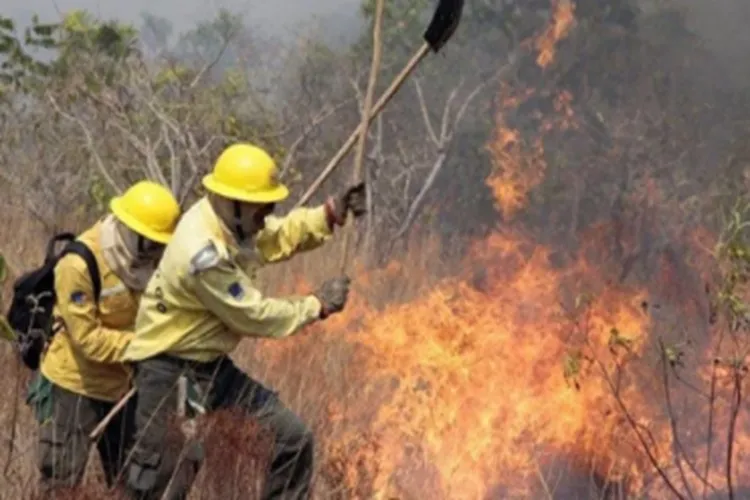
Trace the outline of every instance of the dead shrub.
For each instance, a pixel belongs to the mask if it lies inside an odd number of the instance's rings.
[[[197,498],[208,500],[227,500],[234,499],[251,500],[260,499],[266,475],[270,465],[273,441],[271,433],[263,428],[258,422],[239,409],[222,409],[202,418],[198,428],[197,437],[203,444],[205,452],[205,460],[193,491],[197,494]]]

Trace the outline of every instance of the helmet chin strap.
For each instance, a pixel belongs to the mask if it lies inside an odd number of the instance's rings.
[[[242,216],[241,203],[238,201],[233,201],[234,217],[235,230],[238,238],[238,243],[243,243],[246,239],[246,233],[242,225]]]
[[[148,261],[150,254],[149,250],[147,247],[147,239],[138,233],[134,233],[137,238],[136,253],[135,258],[139,265]]]

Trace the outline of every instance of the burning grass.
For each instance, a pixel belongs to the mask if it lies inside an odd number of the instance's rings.
[[[716,343],[706,319],[710,305],[696,270],[686,269],[682,252],[662,251],[641,276],[619,283],[620,270],[607,250],[614,229],[601,227],[576,257],[537,244],[524,232],[502,229],[478,243],[466,259],[463,274],[424,288],[417,298],[376,308],[368,303],[375,290],[357,296],[345,315],[301,335],[295,342],[264,342],[254,358],[257,373],[264,367],[270,380],[285,380],[284,395],[315,424],[322,447],[322,475],[347,484],[352,498],[392,497],[413,498],[428,490],[431,498],[536,498],[547,493],[558,499],[589,486],[592,496],[608,491],[659,498],[709,491],[726,495],[729,442],[735,443],[731,461],[732,478],[747,486],[743,446],[750,434],[750,422],[742,413],[729,425],[738,407],[731,404],[734,382],[732,367],[707,377]],[[405,281],[420,280],[406,271],[389,282],[395,290]],[[305,366],[303,379],[286,369],[294,363]],[[346,357],[334,357],[345,345]]]
[[[196,493],[193,497],[207,500],[232,499],[260,499],[266,472],[270,464],[272,445],[271,435],[263,429],[254,421],[249,420],[240,410],[222,410],[212,414],[201,422],[197,436],[204,445],[205,453],[205,466],[197,478],[195,489]]]
[[[572,230],[576,244],[552,240],[521,219],[533,193],[548,177],[546,137],[578,126],[569,92],[549,93],[555,114],[541,118],[535,134],[513,129],[506,115],[538,91],[504,89],[496,115],[493,139],[488,146],[494,169],[485,181],[504,220],[457,262],[443,262],[435,240],[420,241],[381,269],[356,272],[353,294],[345,312],[284,341],[245,342],[236,357],[250,373],[280,390],[284,400],[314,427],[317,439],[316,498],[627,498],[708,498],[743,497],[750,486],[750,421],[744,409],[747,366],[747,245],[740,236],[747,213],[719,239],[702,225],[686,232],[667,225],[683,216],[651,178],[640,179],[636,194],[624,200],[630,219],[601,211],[588,218],[595,222]],[[267,440],[250,421],[232,413],[221,413],[204,422],[207,461],[191,498],[235,497],[260,488],[258,479],[267,465]],[[276,290],[306,288],[300,281],[314,282],[338,272],[338,247],[334,244],[264,275]],[[551,25],[535,43],[538,65],[547,67],[556,53],[555,44],[571,30],[573,5],[559,1]],[[28,469],[8,479],[18,496],[30,482]],[[20,436],[26,444],[34,442],[32,428],[23,417]],[[655,234],[669,243],[655,246]]]

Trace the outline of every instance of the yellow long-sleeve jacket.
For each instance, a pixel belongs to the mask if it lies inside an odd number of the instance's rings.
[[[162,353],[199,362],[208,362],[233,351],[243,336],[264,337],[282,337],[290,335],[320,317],[321,303],[313,296],[278,298],[265,297],[255,286],[252,277],[254,270],[266,264],[287,259],[296,253],[317,248],[330,238],[332,231],[328,223],[324,207],[295,209],[283,218],[267,216],[265,228],[255,236],[255,260],[250,267],[240,265],[237,258],[239,250],[235,239],[217,216],[208,200],[205,196],[186,212],[180,221],[157,269],[143,294],[136,321],[136,336],[129,344],[124,356],[127,361],[140,361]]]
[[[78,238],[89,247],[96,259],[101,277],[101,292],[98,308],[94,298],[93,285],[85,262],[79,255],[69,254],[60,259],[55,269],[55,287],[57,298],[53,315],[59,327],[49,346],[41,364],[41,372],[47,379],[65,389],[81,395],[104,401],[116,401],[128,390],[130,382],[130,370],[122,362],[126,346],[133,336],[133,329],[140,294],[127,288],[110,267],[103,255],[101,243],[102,222],[97,223]]]

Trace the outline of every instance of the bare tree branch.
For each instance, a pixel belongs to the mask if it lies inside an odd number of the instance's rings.
[[[188,86],[188,88],[193,88],[197,86],[201,81],[206,74],[220,61],[231,42],[233,37],[231,36],[225,36],[222,45],[214,59],[204,65],[198,72],[193,80]]]
[[[91,133],[82,121],[62,111],[53,96],[49,93],[46,94],[50,102],[57,113],[64,118],[78,125],[85,136],[89,151],[101,176],[106,180],[109,185],[119,193],[123,192],[122,188],[119,185],[109,173],[98,153]]]
[[[417,77],[413,78],[414,85],[418,99],[419,107],[422,113],[424,123],[428,133],[428,135],[436,147],[440,147],[440,140],[436,134],[430,118],[428,109],[424,97],[420,81]]]
[[[314,130],[329,118],[335,115],[335,113],[351,102],[351,100],[345,100],[333,106],[328,106],[320,111],[305,128],[302,132],[292,143],[288,148],[286,155],[282,164],[281,175],[283,176],[290,167],[294,159],[295,154],[300,146]]]

